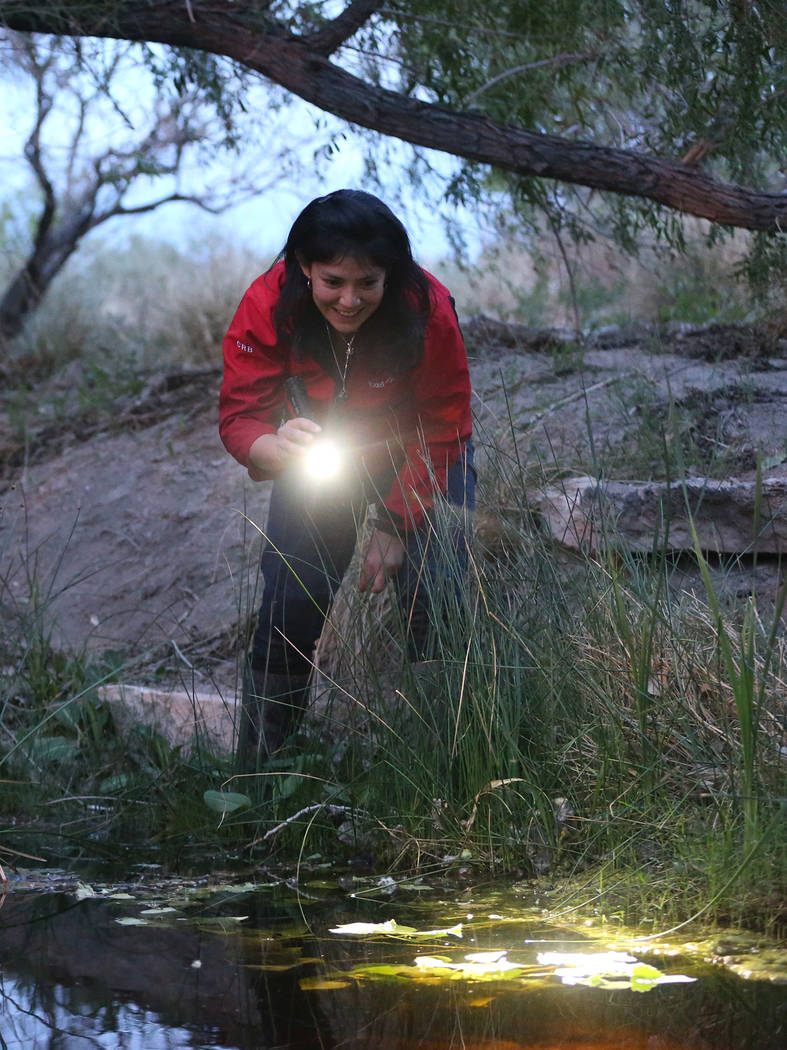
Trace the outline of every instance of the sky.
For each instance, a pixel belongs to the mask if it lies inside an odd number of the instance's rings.
[[[303,206],[316,196],[347,185],[366,188],[387,200],[408,228],[416,257],[426,263],[451,255],[444,214],[463,235],[472,253],[479,246],[474,217],[460,209],[439,208],[433,202],[439,191],[434,188],[430,204],[412,191],[402,173],[409,151],[404,145],[392,144],[379,168],[391,194],[364,178],[363,142],[360,135],[336,119],[319,114],[317,110],[294,98],[282,113],[267,112],[268,96],[263,85],[252,95],[248,128],[242,135],[243,147],[237,155],[202,157],[187,167],[182,180],[186,186],[199,184],[209,169],[213,178],[230,177],[244,167],[262,173],[263,190],[252,199],[240,203],[218,216],[211,216],[190,204],[172,203],[146,215],[112,220],[95,232],[100,236],[124,239],[136,234],[165,239],[184,246],[204,237],[226,238],[263,255],[273,255],[282,247],[291,224]],[[33,81],[18,74],[10,80],[3,75],[0,111],[0,209],[11,199],[17,213],[31,185],[30,170],[23,156],[23,146],[34,120]],[[44,140],[52,170],[64,162],[69,133],[76,115],[68,90],[57,92],[55,108],[44,126]],[[131,69],[119,80],[116,93],[124,117],[141,126],[149,117],[152,101],[147,85]],[[110,107],[97,114],[90,129],[91,148],[99,150],[123,138],[129,130]],[[284,163],[298,157],[297,172],[281,178],[276,154],[287,147]],[[439,172],[448,173],[456,162],[443,154],[429,154],[429,162]],[[139,192],[138,200],[149,199],[150,186]]]

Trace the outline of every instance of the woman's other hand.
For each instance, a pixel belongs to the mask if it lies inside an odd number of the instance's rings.
[[[405,557],[405,545],[399,537],[374,529],[362,559],[359,586],[361,592],[379,593],[383,590],[388,579],[395,574],[402,565]]]

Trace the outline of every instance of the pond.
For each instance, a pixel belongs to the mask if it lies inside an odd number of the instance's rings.
[[[717,934],[703,942],[639,938],[592,918],[546,914],[532,895],[416,885],[395,887],[382,880],[373,898],[338,887],[335,877],[295,885],[247,883],[219,885],[216,878],[154,883],[147,877],[99,887],[51,877],[46,893],[15,883],[0,909],[0,1049],[5,1050],[171,1050],[185,1048],[416,1050],[775,1050],[787,1047],[787,953],[745,937]]]

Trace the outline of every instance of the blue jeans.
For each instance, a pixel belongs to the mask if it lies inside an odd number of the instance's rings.
[[[317,496],[283,479],[274,482],[261,562],[263,592],[251,654],[252,666],[269,674],[308,675],[312,665],[313,652],[334,597],[349,566],[368,503],[375,497],[368,492],[355,498]],[[447,551],[445,537],[438,541],[430,519],[407,536],[406,558],[394,581],[407,629],[408,650],[411,660],[428,657],[432,595],[440,593],[440,587],[461,588],[467,563],[465,524],[474,505],[475,483],[472,446],[469,442],[463,457],[448,470],[446,501],[458,509],[448,529],[452,551]],[[390,479],[383,479],[379,487],[383,492]]]

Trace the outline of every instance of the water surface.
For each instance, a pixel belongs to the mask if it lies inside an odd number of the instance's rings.
[[[451,900],[434,893],[431,900],[362,900],[331,887],[176,885],[72,888],[58,892],[11,891],[0,911],[0,1050],[150,1050],[184,1048],[295,1050],[369,1047],[378,1050],[724,1050],[782,1050],[787,1044],[787,983],[766,979],[742,980],[720,963],[704,962],[708,947],[694,953],[673,946],[668,954],[652,954],[650,942],[627,946],[611,932],[553,920],[515,898]],[[538,959],[600,956],[612,948],[669,978],[694,978],[690,983],[637,983],[624,976],[606,973],[571,984],[564,967]],[[395,931],[331,933],[348,923],[393,921],[423,931],[452,929],[417,937]],[[732,943],[741,958],[758,956],[757,944]]]

